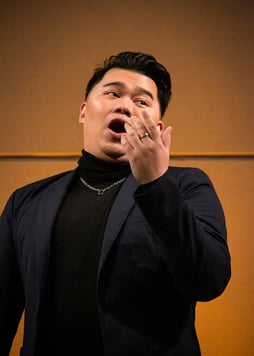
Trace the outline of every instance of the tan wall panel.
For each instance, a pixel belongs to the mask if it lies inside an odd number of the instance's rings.
[[[0,68],[1,113],[0,124],[0,151],[51,151],[80,150],[80,132],[77,119],[85,85],[95,65],[101,62],[104,57],[122,50],[140,50],[152,53],[169,68],[172,75],[173,87],[173,96],[171,106],[165,118],[166,123],[171,123],[174,128],[175,136],[173,144],[175,151],[253,151],[253,86],[250,78],[254,77],[253,57],[254,53],[253,39],[254,37],[253,2],[249,0],[237,1],[170,1],[166,0],[139,2],[132,0],[120,3],[115,0],[102,2],[77,0],[73,1],[54,0],[49,2],[27,0],[22,2],[2,2],[0,10],[1,59]]]
[[[61,172],[66,170],[73,169],[77,164],[77,159],[70,159],[65,160],[57,159],[6,159],[1,160],[0,158],[0,208],[2,208],[6,200],[13,191],[18,188],[33,181],[41,179]]]
[[[172,159],[172,165],[200,167],[205,170],[211,178],[220,197],[225,211],[228,230],[228,239],[232,257],[232,278],[228,287],[223,295],[211,302],[198,304],[197,313],[197,327],[204,356],[252,356],[254,348],[254,302],[253,298],[254,292],[253,276],[254,272],[253,261],[254,248],[253,231],[254,192],[253,188],[254,172],[254,159],[198,159],[194,160],[188,159]],[[36,179],[76,167],[76,160],[54,160],[38,159],[36,160],[16,160],[0,161],[1,183],[0,189],[1,205],[13,189]],[[22,326],[14,346],[16,351],[21,342]],[[14,350],[11,356],[19,355]]]
[[[51,2],[26,0],[22,2],[1,2],[0,7],[0,28],[1,50],[0,73],[1,110],[0,125],[0,152],[65,151],[80,152],[82,143],[81,129],[78,123],[78,113],[85,85],[95,65],[108,55],[123,50],[140,50],[154,54],[171,71],[173,84],[173,98],[164,122],[173,126],[173,151],[254,151],[254,125],[253,86],[250,78],[254,77],[253,57],[254,53],[253,39],[254,35],[253,2],[249,0],[237,1],[187,1],[149,0],[145,3],[132,0],[120,4],[115,0],[104,2],[74,0],[70,2],[57,0]],[[209,303],[201,303],[198,307],[197,325],[204,356],[251,356],[254,350],[253,289],[253,254],[254,250],[253,233],[253,160],[225,159],[182,160],[173,160],[174,164],[201,166],[210,174],[221,197],[226,214],[232,258],[233,272],[231,283],[223,296]],[[76,160],[44,159],[0,160],[0,209],[4,206],[7,198],[14,189],[27,183],[76,166]],[[15,346],[19,347],[22,331],[21,327]],[[18,348],[14,348],[11,356],[18,356]]]

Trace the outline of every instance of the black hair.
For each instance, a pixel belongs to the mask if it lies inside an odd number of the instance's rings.
[[[88,96],[93,87],[101,81],[106,73],[108,71],[113,68],[117,68],[129,70],[134,71],[147,76],[151,78],[155,83],[157,87],[158,93],[158,99],[160,106],[161,117],[163,116],[167,108],[171,95],[171,82],[170,75],[165,67],[161,64],[151,55],[139,52],[133,52],[125,51],[127,52],[122,52],[116,55],[113,55],[106,59],[105,60],[102,66],[95,68],[94,73],[88,83],[86,89],[85,98],[86,100]]]

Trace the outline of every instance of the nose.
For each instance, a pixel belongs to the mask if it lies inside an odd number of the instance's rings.
[[[133,104],[130,98],[122,97],[118,100],[115,110],[116,113],[120,113],[126,115],[127,117],[131,117],[132,115],[133,108]]]

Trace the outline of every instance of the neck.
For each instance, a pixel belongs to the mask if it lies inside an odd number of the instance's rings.
[[[79,167],[79,173],[82,178],[89,182],[95,182],[93,183],[99,182],[103,183],[112,182],[123,178],[130,174],[131,170],[130,171],[130,166],[128,162],[123,163],[107,161],[100,159],[96,157],[90,153],[82,149],[82,155],[78,161]]]

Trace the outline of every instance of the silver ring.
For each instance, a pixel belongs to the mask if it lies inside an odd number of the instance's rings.
[[[149,133],[147,132],[146,132],[141,136],[139,136],[140,140],[141,140],[146,137],[149,137]]]

